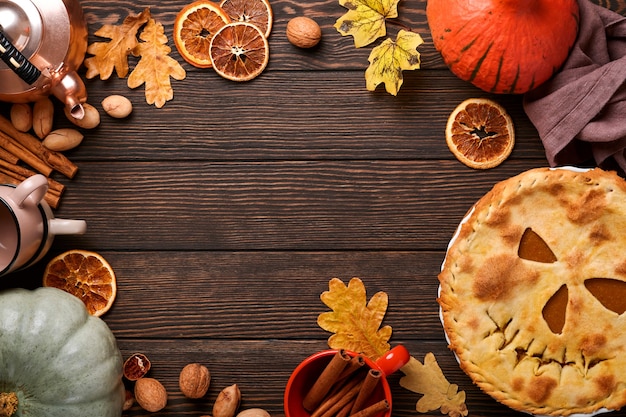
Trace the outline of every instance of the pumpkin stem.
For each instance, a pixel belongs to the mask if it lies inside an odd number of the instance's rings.
[[[8,393],[1,392],[0,395],[0,416],[5,417],[10,417],[17,411],[18,405],[18,398],[16,394],[12,392]]]

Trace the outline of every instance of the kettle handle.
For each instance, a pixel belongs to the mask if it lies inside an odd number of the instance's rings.
[[[30,85],[34,83],[38,79],[41,74],[40,70],[27,59],[9,40],[4,34],[0,27],[0,58],[23,80]]]

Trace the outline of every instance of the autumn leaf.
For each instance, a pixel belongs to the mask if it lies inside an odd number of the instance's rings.
[[[420,68],[420,54],[416,48],[423,43],[423,39],[419,34],[400,29],[395,42],[389,38],[372,50],[369,56],[369,60],[370,64],[365,73],[366,83],[366,88],[370,91],[374,91],[380,83],[384,83],[387,92],[395,96],[398,92],[403,82],[402,70],[412,70]]]
[[[355,277],[351,279],[347,287],[340,279],[334,278],[329,281],[329,290],[322,293],[320,297],[323,303],[334,311],[319,314],[317,323],[323,329],[333,333],[328,340],[329,347],[335,349],[345,349],[361,353],[375,361],[386,353],[390,348],[388,341],[391,336],[392,330],[390,326],[379,328],[383,320],[388,304],[388,295],[383,292],[377,292],[367,303],[365,286],[361,280]]]
[[[416,404],[416,411],[423,413],[438,409],[444,414],[448,414],[451,417],[460,417],[469,415],[465,402],[465,391],[458,391],[458,386],[454,384],[450,384],[445,377],[432,353],[425,354],[424,364],[420,363],[416,358],[411,357],[408,363],[400,369],[406,375],[401,377],[399,382],[402,387],[419,394],[423,394]]]
[[[87,70],[86,74],[86,78],[91,79],[98,75],[103,80],[107,80],[115,69],[118,77],[123,78],[128,74],[129,69],[128,60],[128,56],[138,43],[136,36],[139,29],[147,22],[150,17],[150,9],[146,8],[140,14],[127,16],[121,25],[105,25],[95,32],[96,36],[110,39],[110,42],[94,42],[88,46],[87,53],[94,55],[85,59],[84,64]]]
[[[145,96],[148,104],[155,104],[156,108],[161,108],[165,103],[173,98],[173,91],[170,81],[170,77],[182,81],[186,76],[186,72],[179,63],[168,55],[171,51],[170,47],[166,45],[168,40],[162,25],[151,18],[139,36],[142,41],[133,50],[133,54],[141,58],[127,80],[128,88],[135,88],[145,83]]]
[[[386,35],[386,27],[385,23],[387,18],[395,18],[398,16],[397,7],[399,0],[339,0],[339,4],[349,10],[337,20],[334,26],[343,36],[352,35],[355,43],[355,47],[359,48],[368,45],[373,42],[378,38]]]

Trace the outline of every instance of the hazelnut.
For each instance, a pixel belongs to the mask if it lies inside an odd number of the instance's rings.
[[[209,371],[205,366],[197,363],[192,363],[185,366],[182,370],[179,377],[179,386],[181,391],[187,398],[196,399],[203,397],[208,390],[210,383],[210,379],[211,379]]]
[[[313,47],[319,43],[322,35],[320,27],[313,19],[303,16],[299,16],[290,20],[287,25],[286,32],[288,40],[294,45],[301,48],[309,48]]]
[[[135,353],[128,358],[125,362],[123,366],[123,373],[124,377],[130,381],[135,381],[145,376],[148,372],[150,370],[151,364],[147,356],[141,353]]]
[[[234,384],[223,389],[218,395],[213,407],[213,417],[235,417],[241,398],[241,394],[238,385]]]
[[[153,378],[145,377],[138,379],[135,383],[134,393],[136,402],[145,410],[151,412],[157,412],[165,408],[167,401],[167,393],[165,387],[157,380]]]

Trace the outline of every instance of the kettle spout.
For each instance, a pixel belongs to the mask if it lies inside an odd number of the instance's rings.
[[[76,72],[70,71],[63,76],[51,87],[51,93],[66,105],[65,107],[72,117],[79,120],[83,119],[85,112],[83,105],[87,99],[87,95],[86,88],[83,82]]]

